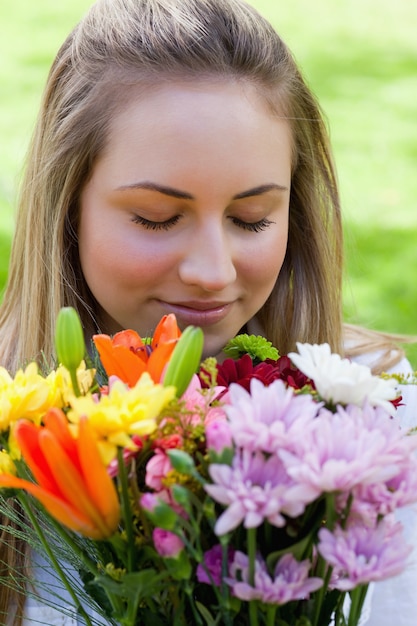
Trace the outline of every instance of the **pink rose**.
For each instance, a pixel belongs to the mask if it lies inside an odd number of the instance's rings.
[[[171,532],[160,528],[155,528],[153,531],[153,540],[155,548],[159,555],[164,558],[177,558],[185,546],[182,541],[178,536]]]
[[[168,456],[163,451],[158,449],[153,457],[148,462],[146,466],[146,474],[145,481],[147,486],[156,491],[164,489],[163,480],[172,469],[172,467]]]

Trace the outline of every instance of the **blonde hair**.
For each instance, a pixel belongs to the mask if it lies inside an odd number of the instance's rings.
[[[7,288],[0,312],[0,356],[10,370],[43,353],[49,362],[54,357],[53,330],[60,307],[71,305],[79,310],[87,336],[97,331],[99,324],[96,303],[85,282],[79,263],[77,243],[78,207],[80,192],[90,175],[95,161],[106,143],[108,129],[114,115],[140,87],[144,90],[161,81],[183,80],[232,79],[247,81],[256,86],[276,114],[287,117],[292,128],[294,153],[288,249],[282,270],[272,294],[258,316],[268,338],[284,352],[294,348],[295,341],[330,342],[334,350],[341,350],[341,327],[342,235],[337,186],[326,129],[319,106],[304,81],[288,49],[269,23],[251,7],[238,0],[99,0],[63,44],[50,71],[38,121],[30,148],[21,192]]]
[[[23,594],[16,591],[19,586],[23,586],[23,581],[27,575],[27,546],[19,536],[18,531],[18,525],[15,520],[11,520],[5,516],[1,521],[0,542],[0,623],[14,624],[12,626],[21,626],[23,615],[24,602],[25,598]]]

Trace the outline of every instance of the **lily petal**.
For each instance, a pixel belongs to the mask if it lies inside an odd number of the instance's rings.
[[[177,323],[175,314],[169,314],[164,316],[163,316],[157,326],[153,335],[152,344],[151,344],[154,349],[161,344],[169,341],[176,340],[181,336],[181,332],[179,328]]]
[[[86,488],[90,497],[93,502],[95,507],[100,513],[106,524],[110,534],[116,530],[120,517],[120,506],[115,486],[105,467],[101,458],[97,444],[87,418],[83,417],[80,421],[79,429],[78,448],[79,457],[83,472]]]
[[[127,329],[119,332],[115,334],[112,338],[112,342],[114,346],[124,346],[128,348],[136,353],[140,353],[145,347],[145,344],[139,334],[135,331]]]
[[[46,460],[50,467],[59,468],[55,476],[58,484],[63,494],[65,500],[71,507],[75,513],[88,519],[91,523],[103,537],[108,535],[106,524],[92,502],[90,495],[86,488],[84,477],[80,475],[53,434],[47,429],[42,429],[39,435],[39,443]],[[97,485],[97,489],[100,489],[100,485]]]
[[[67,418],[61,409],[53,408],[48,411],[44,418],[44,423],[48,430],[53,433],[59,443],[71,461],[81,473],[81,466],[79,462],[76,442],[69,428]]]
[[[172,340],[174,341],[159,344],[157,348],[153,351],[149,357],[147,365],[147,370],[151,377],[153,381],[157,383],[161,381],[162,375],[165,368],[169,360],[176,345],[177,340]]]
[[[93,340],[98,352],[103,366],[108,376],[116,376],[130,387],[134,386],[145,371],[149,373],[154,382],[159,383],[166,365],[181,334],[174,313],[162,317],[156,328],[150,346],[145,344],[139,335],[133,330],[121,331],[112,337],[102,334],[93,336]]]
[[[146,369],[146,363],[125,345],[113,345],[112,340],[108,335],[96,335],[92,338],[99,353],[100,359],[105,370],[108,376],[115,375],[131,387],[133,387],[139,379],[142,374]]]
[[[61,498],[62,494],[54,475],[45,459],[39,444],[39,434],[42,428],[26,420],[20,420],[16,425],[14,432],[14,436],[25,460],[30,468],[33,475],[40,487]]]
[[[0,475],[0,487],[23,489],[35,497],[56,520],[72,530],[91,538],[96,539],[102,539],[103,537],[101,533],[88,517],[78,510],[74,509],[71,505],[32,482],[12,476],[6,475]]]

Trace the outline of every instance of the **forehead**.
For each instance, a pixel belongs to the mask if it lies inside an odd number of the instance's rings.
[[[258,179],[261,173],[274,172],[277,168],[286,170],[291,150],[291,130],[287,120],[273,114],[265,99],[253,85],[242,81],[202,81],[192,83],[186,82],[164,83],[146,90],[135,90],[111,121],[106,147],[96,162],[103,165],[102,170],[108,175],[112,167],[125,172],[126,176],[153,175],[161,171],[170,175],[179,174],[183,176],[192,171],[202,177],[205,166],[210,169],[211,176],[220,175],[223,167],[231,171],[234,162],[236,176],[246,176]]]
[[[286,126],[291,136],[290,124],[280,110],[280,104],[272,102],[272,98],[261,89],[246,80],[224,79],[219,80],[215,76],[198,80],[162,81],[158,84],[143,84],[135,87],[131,85],[122,96],[122,104],[115,110],[108,127],[108,141],[112,141],[118,135],[134,125],[145,134],[153,130],[157,136],[164,131],[169,135],[174,129],[188,131],[194,126],[196,131],[203,127],[219,129],[223,123],[226,131],[234,124],[247,131],[266,126],[276,127],[278,121],[281,127]]]

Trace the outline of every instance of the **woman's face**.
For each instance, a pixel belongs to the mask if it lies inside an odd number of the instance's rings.
[[[222,348],[262,307],[273,289],[283,262],[287,245],[291,166],[291,138],[288,122],[273,117],[252,85],[231,83],[168,84],[134,100],[114,119],[105,151],[95,164],[91,177],[82,192],[79,231],[79,249],[82,269],[89,288],[99,304],[105,332],[111,334],[129,327],[144,336],[150,335],[163,314],[174,313],[180,326],[194,325],[202,327],[205,335],[205,356],[218,354]]]

